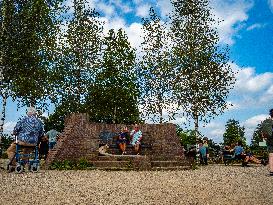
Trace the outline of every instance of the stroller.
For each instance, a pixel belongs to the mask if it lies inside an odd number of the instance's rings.
[[[14,157],[10,161],[7,166],[7,168],[8,172],[12,172],[12,171],[15,167],[15,171],[17,173],[21,173],[24,171],[25,165],[28,165],[28,170],[32,172],[38,172],[40,168],[39,154],[38,149],[38,145],[34,146],[27,146],[19,145],[17,141],[17,136],[16,138],[16,149]],[[25,149],[34,149],[28,154],[24,154],[23,151]],[[16,160],[16,166],[14,167],[12,164],[11,164],[14,159]]]

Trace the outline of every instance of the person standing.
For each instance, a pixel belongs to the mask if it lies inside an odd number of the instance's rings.
[[[48,139],[49,143],[49,150],[53,149],[57,142],[57,136],[61,133],[55,130],[56,129],[52,129],[48,131],[45,135]]]
[[[130,134],[131,138],[131,143],[134,147],[134,149],[137,155],[139,155],[139,151],[142,137],[142,133],[139,129],[139,125],[135,124],[134,128],[131,132]]]
[[[15,160],[14,156],[16,151],[16,143],[23,146],[34,147],[32,148],[23,148],[22,150],[24,154],[29,154],[35,147],[38,143],[40,139],[43,135],[44,134],[43,129],[43,123],[38,119],[36,115],[37,113],[36,109],[34,107],[30,107],[27,112],[27,116],[26,116],[20,120],[19,120],[14,128],[13,134],[17,137],[17,142],[13,142],[7,150],[7,154],[10,161],[9,164],[15,166]]]
[[[267,148],[269,155],[269,164],[270,176],[273,176],[273,109],[270,109],[269,113],[270,117],[262,122],[262,136],[265,140],[266,139]]]

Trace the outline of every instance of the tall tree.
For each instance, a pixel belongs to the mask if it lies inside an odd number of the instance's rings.
[[[254,149],[259,147],[259,142],[262,142],[263,141],[262,134],[262,125],[260,122],[255,129],[253,133],[253,135],[251,141],[251,147],[254,148]]]
[[[139,120],[139,113],[137,104],[138,102],[139,91],[136,82],[137,76],[135,70],[135,49],[133,49],[128,41],[128,38],[125,32],[121,29],[118,30],[116,34],[112,28],[105,37],[102,64],[101,70],[96,79],[96,84],[90,89],[88,103],[87,103],[90,115],[92,120],[96,121],[112,123],[132,123]]]
[[[11,65],[13,54],[13,48],[15,44],[14,34],[14,24],[15,6],[12,0],[4,0],[0,2],[0,96],[2,100],[2,105],[0,117],[0,139],[3,134],[3,128],[5,120],[6,107],[7,103],[7,99],[11,94],[11,79],[8,73],[8,71],[12,64]],[[1,143],[1,138],[0,141]]]
[[[58,73],[61,72],[63,77],[55,86],[57,93],[61,94],[61,101],[66,101],[66,98],[72,99],[80,105],[85,103],[85,101],[88,90],[94,82],[95,76],[100,64],[100,60],[102,40],[102,23],[99,19],[99,14],[93,9],[87,8],[84,0],[74,0],[74,13],[68,22],[67,29],[64,34],[60,39],[60,61],[55,71]]]
[[[48,78],[49,74],[48,71],[51,66],[51,62],[54,55],[53,49],[56,45],[57,28],[58,20],[58,16],[60,9],[59,5],[63,1],[57,0],[49,1],[39,0],[19,1],[13,1],[15,4],[16,11],[13,23],[14,25],[14,39],[16,39],[13,50],[13,57],[11,61],[12,65],[8,71],[9,76],[12,80],[12,88],[16,97],[20,98],[23,104],[27,104],[36,105],[40,103],[43,105],[44,101],[51,91],[48,85]]]
[[[212,118],[222,113],[226,109],[228,104],[226,101],[228,94],[234,83],[235,79],[234,73],[228,63],[229,58],[228,49],[219,45],[219,38],[218,33],[215,27],[217,23],[212,16],[208,0],[171,0],[174,9],[171,16],[172,24],[171,28],[173,35],[174,44],[173,53],[174,55],[173,60],[175,73],[174,80],[174,93],[180,107],[184,112],[186,116],[193,119],[196,133],[198,133],[199,121],[207,122]]]
[[[244,135],[245,133],[245,128],[241,126],[240,127],[239,121],[237,121],[233,119],[229,119],[226,124],[225,127],[225,131],[223,135],[224,144],[227,145],[235,144],[236,142],[241,141],[242,141],[243,145],[246,145],[246,139]]]
[[[172,88],[172,81],[173,81],[171,69],[172,69],[170,61],[171,48],[170,43],[171,41],[169,33],[167,29],[167,25],[163,22],[155,12],[153,8],[150,8],[150,17],[143,20],[144,41],[142,43],[142,50],[143,56],[141,56],[140,65],[140,79],[142,87],[141,91],[142,95],[141,100],[141,104],[144,109],[144,113],[151,118],[154,122],[156,121],[162,123],[163,121],[163,111],[166,110],[167,112],[167,116],[171,119],[174,113],[173,107],[172,105],[173,101]]]

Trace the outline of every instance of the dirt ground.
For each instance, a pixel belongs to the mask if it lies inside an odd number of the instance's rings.
[[[216,204],[227,205],[231,204],[266,205],[273,205],[273,177],[268,174],[267,167],[255,165],[251,165],[251,167],[242,167],[238,165],[227,166],[221,165],[209,165],[205,167],[200,167],[196,170],[178,171],[103,171],[96,170],[72,171],[40,170],[40,173],[33,173],[25,172],[21,174],[9,173],[2,169],[0,171],[0,205],[29,204],[50,204],[54,205],[63,204],[99,204],[152,204],[156,205],[161,204],[198,204],[202,205],[207,204]]]

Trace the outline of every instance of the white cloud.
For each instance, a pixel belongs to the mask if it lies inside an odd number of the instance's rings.
[[[125,28],[126,32],[128,36],[128,38],[132,46],[136,48],[139,48],[143,40],[142,36],[143,34],[142,25],[139,23],[132,23],[130,26]]]
[[[273,0],[268,0],[268,3],[271,10],[273,13]]]
[[[230,63],[231,66],[233,70],[238,72],[236,76],[237,80],[236,84],[235,85],[235,90],[246,93],[250,92],[252,93],[259,92],[268,88],[268,86],[272,85],[273,83],[273,73],[269,72],[258,74],[256,72],[255,68],[251,67],[241,68],[236,64],[234,63]]]
[[[124,13],[128,13],[132,11],[132,8],[129,6],[130,5],[124,2],[121,1],[123,0],[111,0],[110,2],[116,6],[120,11]]]
[[[268,117],[268,115],[264,114],[260,114],[262,115],[257,115],[248,119],[243,123],[244,125],[245,126],[249,128],[254,128],[260,123]]]
[[[16,122],[10,121],[8,122],[6,122],[3,127],[3,132],[6,133],[11,133],[13,130],[16,124]]]
[[[250,26],[245,30],[250,31],[256,29],[263,28],[267,25],[263,24],[256,23]]]
[[[113,6],[110,4],[106,4],[103,2],[98,3],[96,4],[96,8],[98,8],[98,10],[103,12],[106,16],[110,17],[114,15],[115,14],[115,10],[114,6]]]
[[[264,104],[268,103],[269,104],[273,102],[273,85],[272,85],[266,90],[265,94],[264,92],[260,98],[260,102]]]
[[[149,16],[149,10],[151,6],[150,4],[142,4],[144,5],[139,5],[136,10],[136,15],[140,17],[145,17]]]
[[[231,45],[234,44],[234,38],[242,27],[248,18],[248,14],[247,13],[251,8],[253,5],[253,1],[249,0],[233,0],[225,1],[213,0],[212,2],[213,14],[214,12],[216,18],[222,20],[224,19],[224,21],[221,21],[218,27],[220,42],[223,43]]]
[[[256,129],[257,125],[267,118],[268,118],[268,115],[264,114],[260,114],[262,115],[257,115],[250,118],[243,122],[242,124],[245,128],[245,134],[247,141],[248,144],[252,143],[251,142],[252,137],[255,129]]]
[[[164,18],[169,15],[170,15],[170,14],[172,11],[172,6],[171,1],[167,0],[158,0],[157,3],[157,7],[161,8],[160,9],[161,14],[162,18]]]

